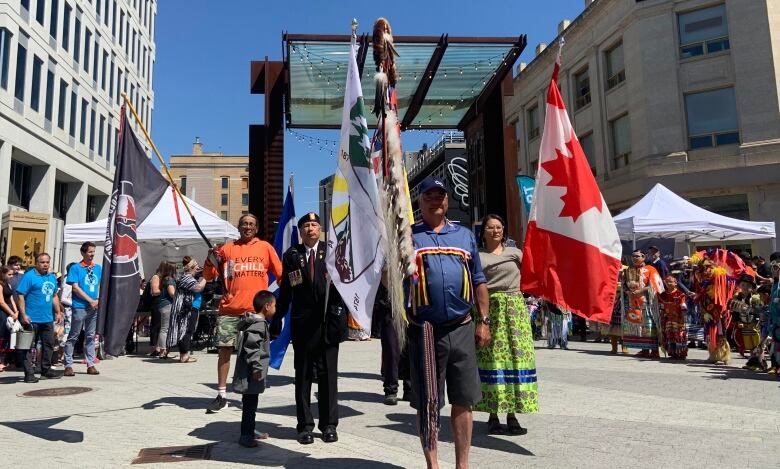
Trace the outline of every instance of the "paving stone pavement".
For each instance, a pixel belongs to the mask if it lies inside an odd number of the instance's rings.
[[[128,467],[142,448],[214,444],[210,461],[176,462],[175,468],[233,467],[243,465],[300,468],[368,468],[425,467],[415,430],[415,415],[406,402],[392,408],[382,404],[382,389],[378,370],[380,341],[343,343],[340,358],[340,442],[302,446],[296,443],[293,387],[292,348],[281,370],[270,377],[270,387],[260,398],[257,429],[272,434],[254,450],[237,446],[240,417],[240,395],[230,394],[231,406],[217,415],[205,415],[204,408],[215,395],[216,355],[197,353],[198,363],[184,364],[135,356],[101,362],[99,376],[87,376],[84,365],[76,365],[77,377],[26,385],[18,372],[0,373],[0,448],[3,467]],[[572,342],[570,351],[548,350],[539,341],[537,353],[541,413],[519,417],[530,432],[524,436],[486,436],[485,414],[476,414],[471,464],[479,469],[517,467],[681,467],[778,467],[777,451],[780,446],[780,380],[739,369],[745,360],[735,359],[729,367],[706,364],[706,352],[693,349],[687,362],[641,360],[630,356],[610,356],[607,344]],[[84,385],[95,389],[85,395],[35,398],[20,396],[28,390]],[[442,467],[454,467],[454,450],[449,423],[449,408],[443,410],[440,452]],[[151,464],[138,467],[167,467],[171,464]]]

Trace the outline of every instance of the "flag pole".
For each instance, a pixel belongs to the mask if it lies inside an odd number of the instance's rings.
[[[178,186],[174,181],[172,176],[165,162],[144,125],[143,122],[133,106],[128,96],[125,92],[121,92],[122,96],[126,105],[135,119],[147,140],[151,146],[156,156],[168,179],[175,191],[179,196],[189,215],[197,231],[207,245],[210,250],[213,246],[200,227],[190,207],[184,196],[181,192]]]

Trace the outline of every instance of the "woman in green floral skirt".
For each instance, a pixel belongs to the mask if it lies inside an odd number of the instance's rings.
[[[490,345],[476,350],[483,397],[473,410],[489,413],[488,430],[490,434],[503,434],[522,435],[528,432],[517,421],[515,413],[532,413],[538,411],[538,396],[534,346],[529,313],[520,289],[520,265],[523,253],[517,248],[505,246],[504,221],[500,216],[491,214],[482,219],[482,240],[483,246],[480,250],[480,259],[490,295],[490,330],[492,339]],[[507,425],[505,429],[500,423],[498,413],[507,413]]]

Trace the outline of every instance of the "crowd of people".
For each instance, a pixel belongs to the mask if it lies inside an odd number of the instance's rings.
[[[588,330],[595,335],[594,342],[611,342],[611,354],[630,353],[630,349],[638,350],[637,357],[659,359],[662,353],[672,360],[686,360],[690,348],[709,350],[708,360],[712,363],[729,364],[734,352],[749,360],[743,368],[773,374],[780,373],[780,287],[777,282],[780,271],[780,252],[772,253],[768,262],[762,256],[713,248],[702,251],[667,264],[658,247],[652,246],[645,252],[638,250],[631,252],[630,265],[624,265],[620,273],[613,313],[609,323],[592,323],[579,329],[581,340],[585,342]],[[576,316],[546,301],[528,298],[534,339],[547,339],[549,349],[558,346],[567,350],[569,336],[577,333]]]
[[[548,348],[568,349],[570,334],[586,340],[589,326],[599,342],[610,342],[612,355],[637,348],[639,357],[685,360],[690,347],[708,348],[711,362],[729,363],[733,349],[747,359],[746,368],[780,375],[780,253],[773,253],[770,260],[711,248],[667,266],[658,247],[632,252],[630,263],[621,270],[612,317],[608,324],[591,323],[552,303],[523,295],[519,285],[523,254],[506,235],[505,221],[494,213],[483,218],[481,236],[447,218],[448,198],[444,182],[432,176],[420,183],[421,221],[411,229],[419,270],[416,280],[405,285],[408,326],[403,332],[396,329],[385,283],[378,290],[372,317],[382,344],[381,367],[385,405],[394,405],[405,399],[417,410],[419,435],[428,467],[437,467],[439,416],[447,392],[458,466],[467,467],[475,411],[487,414],[485,432],[492,434],[526,435],[518,415],[539,411],[534,340],[546,340]],[[162,261],[151,278],[140,285],[139,315],[128,334],[127,352],[135,351],[134,333],[148,329],[152,358],[173,359],[169,351],[177,349],[180,363],[193,363],[192,343],[206,299],[215,297],[214,344],[218,350],[216,398],[204,409],[211,415],[228,407],[227,387],[232,355],[236,352],[232,389],[243,396],[239,444],[252,448],[269,435],[255,431],[256,409],[269,371],[270,341],[280,334],[288,310],[295,368],[294,389],[298,443],[313,444],[315,423],[311,408],[312,383],[317,382],[318,428],[325,444],[338,441],[338,365],[340,344],[349,338],[364,340],[370,331],[352,335],[348,310],[328,276],[319,216],[311,212],[298,219],[301,242],[279,256],[271,245],[257,237],[258,217],[245,213],[238,222],[240,238],[210,251],[203,267],[188,255],[178,263]],[[69,264],[63,276],[51,272],[49,254],[38,254],[33,267],[22,273],[21,259],[13,255],[1,269],[0,369],[22,368],[25,382],[76,376],[75,353],[81,346],[87,375],[98,375],[99,347],[96,330],[102,272],[95,260],[95,244],[86,241],[81,247],[82,260]],[[269,292],[269,273],[277,279],[278,293]],[[53,367],[60,360],[65,369],[61,374]],[[739,272],[736,280],[725,272]]]

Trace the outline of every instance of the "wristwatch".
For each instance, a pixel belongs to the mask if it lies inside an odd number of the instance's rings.
[[[488,326],[492,325],[491,324],[491,320],[489,316],[480,316],[476,318],[475,317],[475,322],[484,324]]]

